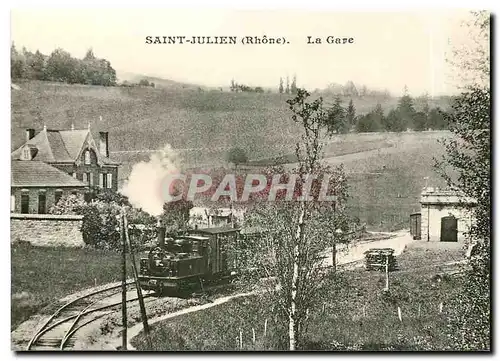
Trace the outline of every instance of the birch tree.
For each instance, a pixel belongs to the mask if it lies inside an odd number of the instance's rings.
[[[267,232],[262,238],[255,261],[264,271],[267,276],[275,281],[268,290],[276,316],[287,331],[287,348],[292,351],[304,347],[304,335],[307,328],[307,316],[319,297],[328,273],[325,267],[325,259],[329,254],[328,249],[331,245],[330,227],[334,221],[335,209],[339,202],[344,202],[347,197],[347,190],[345,176],[342,168],[333,168],[320,163],[322,145],[321,141],[326,133],[325,122],[327,115],[321,98],[308,102],[309,92],[298,88],[296,97],[287,101],[292,114],[292,120],[300,125],[303,130],[301,140],[296,143],[296,155],[299,161],[289,174],[283,174],[280,179],[280,183],[294,184],[290,188],[294,193],[292,199],[283,195],[275,201],[259,202],[248,212],[247,225],[265,225]],[[328,196],[335,196],[337,200],[321,201],[321,187],[324,183],[328,185]],[[274,174],[281,174],[282,169],[274,169]],[[310,192],[305,191],[309,186]]]

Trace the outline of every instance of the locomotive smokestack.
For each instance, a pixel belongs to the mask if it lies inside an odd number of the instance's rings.
[[[157,227],[158,241],[158,246],[163,247],[164,247],[165,243],[165,237],[166,229],[161,219],[158,219]]]

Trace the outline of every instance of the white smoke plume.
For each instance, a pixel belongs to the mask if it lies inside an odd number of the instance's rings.
[[[130,175],[120,192],[126,196],[134,207],[141,208],[146,212],[154,216],[158,216],[162,214],[165,201],[162,188],[162,183],[168,175],[180,172],[180,160],[179,155],[175,152],[171,146],[167,144],[162,150],[153,154],[148,162],[140,162],[134,165]]]

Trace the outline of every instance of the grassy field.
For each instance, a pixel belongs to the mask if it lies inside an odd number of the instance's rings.
[[[238,93],[171,88],[167,89],[109,87],[74,85],[31,81],[19,83],[21,90],[12,90],[12,148],[20,145],[25,138],[24,129],[28,127],[42,128],[45,123],[50,128],[69,128],[73,122],[76,128],[84,129],[91,123],[95,132],[97,127],[107,128],[110,132],[110,150],[115,151],[125,151],[162,148],[167,143],[178,149],[226,147],[237,145],[248,151],[251,160],[287,151],[297,137],[298,128],[290,121],[290,112],[285,101],[290,96],[271,93]],[[369,112],[379,101],[388,110],[397,104],[397,98],[383,99],[367,97],[352,99],[359,114]],[[332,103],[333,96],[325,95],[326,104]],[[446,100],[437,100],[442,107],[447,107]],[[344,104],[348,104],[349,98],[344,98]],[[99,122],[99,116],[103,116],[103,122]],[[195,153],[192,158],[200,158]]]
[[[41,247],[35,247],[19,244],[11,247],[11,328],[14,328],[29,317],[51,303],[71,293],[93,286],[121,280],[121,254],[88,249],[53,248]]]
[[[447,276],[439,280],[434,275],[442,273],[438,265],[460,259],[463,252],[456,249],[442,249],[410,248],[398,257],[399,271],[391,273],[391,288],[388,296],[381,291],[385,283],[383,273],[360,270],[343,272],[336,282],[332,280],[323,299],[315,310],[311,310],[304,349],[313,350],[444,350],[450,345],[445,331],[449,303],[460,290],[458,280]],[[236,299],[216,307],[180,316],[154,325],[152,333],[154,350],[172,350],[193,351],[223,350],[227,351],[240,350],[238,333],[242,332],[242,350],[275,350],[286,349],[286,340],[271,311],[258,295],[242,299]],[[141,333],[133,342],[139,350],[146,350],[144,337]],[[264,338],[264,325],[267,318],[267,333]],[[402,322],[398,316],[398,306],[401,310]],[[439,304],[443,303],[443,313],[439,311]],[[253,343],[253,330],[256,336]]]

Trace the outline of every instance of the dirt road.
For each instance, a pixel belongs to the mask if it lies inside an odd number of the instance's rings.
[[[395,255],[401,254],[407,245],[415,241],[412,238],[408,230],[404,230],[392,233],[393,237],[386,239],[362,242],[353,245],[349,245],[346,247],[340,247],[337,251],[337,264],[341,265],[363,260],[364,256],[364,252],[371,248],[391,248],[395,250]],[[325,252],[325,266],[332,266],[332,251],[331,248]]]

